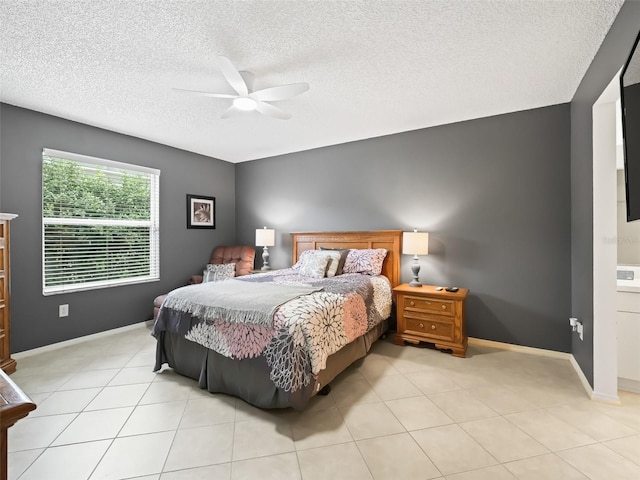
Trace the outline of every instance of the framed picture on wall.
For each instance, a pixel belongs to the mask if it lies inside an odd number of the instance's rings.
[[[215,197],[204,196],[187,194],[187,228],[204,228],[215,229]]]

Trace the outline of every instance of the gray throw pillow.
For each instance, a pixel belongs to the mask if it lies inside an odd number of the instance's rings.
[[[203,273],[203,282],[219,281],[235,277],[235,263],[228,263],[226,264],[208,264]]]

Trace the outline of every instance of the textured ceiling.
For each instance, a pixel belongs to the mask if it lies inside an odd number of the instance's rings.
[[[1,0],[0,5],[0,101],[233,162],[239,162],[492,115],[569,102],[624,0],[503,0],[240,1],[190,0]],[[273,103],[294,115],[289,121],[277,120],[252,112],[224,120],[219,117],[229,106],[230,100],[193,96],[175,91],[174,87],[199,90],[229,90],[214,61],[217,55],[227,56],[238,69],[254,72],[256,88],[307,81],[311,89],[297,98]]]
[[[640,83],[640,33],[638,39],[638,40],[632,53],[626,65],[626,69],[623,76],[623,84],[626,88],[626,86],[634,85]]]

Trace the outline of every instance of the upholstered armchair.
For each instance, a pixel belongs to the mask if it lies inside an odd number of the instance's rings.
[[[255,249],[249,246],[218,246],[213,249],[209,259],[209,264],[224,264],[235,263],[235,276],[240,276],[250,274],[254,267]],[[154,300],[154,314],[153,319],[156,320],[162,303],[166,297],[166,294],[158,296]],[[203,279],[202,273],[190,277],[188,284],[202,283]]]

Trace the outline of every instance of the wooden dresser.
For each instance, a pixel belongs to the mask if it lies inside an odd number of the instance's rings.
[[[396,299],[397,319],[397,332],[394,337],[394,342],[399,345],[409,342],[415,344],[426,342],[434,344],[437,349],[449,349],[454,356],[464,357],[466,353],[468,340],[465,327],[465,320],[464,303],[469,291],[461,287],[457,292],[438,291],[435,286],[412,287],[407,284],[403,284],[393,288]]]
[[[8,476],[8,429],[21,419],[25,417],[36,408],[36,404],[0,369],[0,480],[7,480]]]
[[[10,351],[10,262],[9,258],[10,254],[10,221],[18,216],[13,214],[0,213],[0,368],[8,374],[13,373],[16,369],[16,362],[11,358]]]

